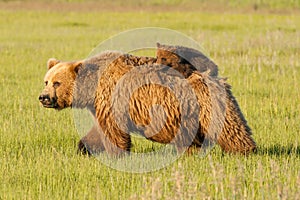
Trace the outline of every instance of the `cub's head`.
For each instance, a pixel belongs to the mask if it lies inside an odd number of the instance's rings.
[[[172,67],[172,66],[177,65],[180,63],[183,58],[182,58],[177,54],[176,53],[176,47],[174,46],[162,45],[164,44],[157,43],[157,50],[156,55],[157,61],[155,61],[159,64],[160,64]]]
[[[69,107],[72,105],[74,85],[75,85],[75,80],[79,70],[83,63],[82,61],[74,62],[61,62],[53,58],[49,59],[47,64],[48,70],[44,78],[45,87],[39,97],[39,100],[44,107],[49,108],[54,108],[60,110],[64,108]]]

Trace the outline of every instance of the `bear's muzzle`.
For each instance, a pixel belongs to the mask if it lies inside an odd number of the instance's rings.
[[[56,102],[55,98],[50,98],[50,95],[46,94],[42,94],[39,96],[39,100],[44,107],[49,108],[56,108]]]

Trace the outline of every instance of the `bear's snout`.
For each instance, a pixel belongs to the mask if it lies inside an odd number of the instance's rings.
[[[50,96],[49,95],[41,94],[39,97],[39,101],[41,102],[48,101],[50,100]]]
[[[54,103],[53,100],[52,102],[49,94],[41,94],[39,97],[39,101],[41,102],[44,107],[53,107]]]

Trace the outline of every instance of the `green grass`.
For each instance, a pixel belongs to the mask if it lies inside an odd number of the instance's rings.
[[[280,15],[261,13],[251,13],[245,14],[231,13],[223,14],[215,13],[174,11],[161,12],[142,11],[114,12],[110,11],[98,12],[78,12],[49,10],[45,11],[29,10],[2,10],[0,12],[0,93],[1,97],[0,128],[0,199],[221,199],[300,199],[300,193],[300,93],[299,89],[300,65],[300,15]],[[80,138],[76,131],[71,110],[57,111],[44,109],[39,105],[38,96],[43,87],[43,77],[46,71],[47,58],[54,57],[64,60],[73,60],[85,58],[98,43],[119,32],[138,27],[152,27],[154,26],[175,29],[193,38],[201,44],[219,66],[221,76],[228,77],[228,81],[233,87],[233,91],[254,133],[254,137],[258,145],[258,152],[247,157],[223,154],[217,146],[210,154],[203,158],[196,156],[183,157],[164,169],[153,172],[140,174],[128,173],[112,169],[95,159],[76,155],[76,145]],[[159,146],[139,139],[134,141],[134,151],[147,151],[152,148],[159,148]]]

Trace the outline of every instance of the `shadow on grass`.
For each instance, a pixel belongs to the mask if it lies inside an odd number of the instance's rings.
[[[300,157],[300,146],[289,145],[287,146],[283,146],[276,144],[278,145],[275,145],[267,147],[262,147],[258,148],[256,154],[261,155],[269,155],[276,156],[293,155],[299,157]]]

